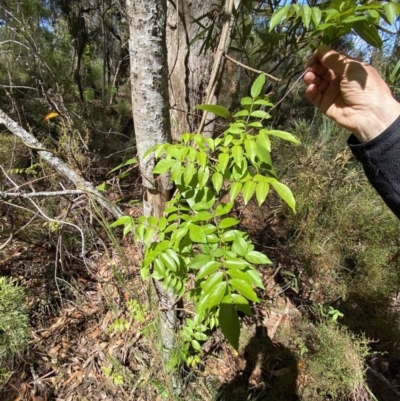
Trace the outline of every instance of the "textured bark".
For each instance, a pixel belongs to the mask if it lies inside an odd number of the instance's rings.
[[[143,156],[150,147],[171,141],[171,132],[169,110],[167,53],[165,33],[167,8],[167,0],[127,0],[130,36],[129,43],[131,74],[132,109],[135,128],[136,142],[140,168],[145,189],[144,200],[144,216],[151,216],[162,217],[165,207],[165,202],[169,200],[170,184],[168,177],[162,177],[157,180],[153,177],[154,159],[153,155]],[[177,320],[174,308],[176,298],[173,293],[165,290],[162,285],[155,285],[158,291],[160,307],[166,311],[161,313],[161,335],[167,358],[174,345],[175,331]]]
[[[204,42],[202,38],[190,45],[191,41],[201,32],[202,28],[193,21],[213,10],[220,15],[224,13],[223,9],[219,10],[215,8],[215,0],[204,0],[195,2],[187,0],[170,0],[168,6],[167,43],[169,75],[170,83],[169,88],[171,106],[172,136],[175,141],[183,132],[196,132],[201,120],[202,113],[196,110],[195,106],[206,102],[207,95],[206,91],[214,64],[214,57],[216,53],[223,21],[215,24],[219,27],[214,29],[216,44],[205,52],[199,53]],[[211,103],[217,103],[224,61],[223,59],[217,77],[214,96],[211,96]],[[231,42],[231,27],[223,50],[227,51]],[[200,21],[205,27],[212,22],[209,18],[205,18]],[[206,123],[206,131],[213,132],[213,127]],[[234,0],[235,10],[239,5],[241,0]],[[230,19],[232,28],[234,20]]]
[[[218,47],[215,54],[213,67],[210,75],[210,79],[206,91],[206,104],[211,104],[216,105],[218,102],[218,88],[220,85],[225,64],[224,54],[228,52],[230,47],[233,29],[235,24],[234,12],[240,6],[240,0],[225,0],[224,18],[224,22],[219,41]],[[203,115],[198,130],[199,133],[203,133],[204,137],[212,138],[214,131],[214,124],[215,116],[207,111],[203,111]]]
[[[194,1],[182,0],[168,1],[168,13],[167,36],[170,98],[171,106],[172,136],[175,141],[182,133],[196,131],[202,115],[195,109],[196,105],[203,103],[213,63],[214,50],[210,48],[206,53],[199,54],[203,42],[201,38],[190,46],[190,42],[201,32],[200,26],[192,21],[212,10],[213,0]],[[206,25],[211,21],[207,18],[200,21]]]
[[[38,155],[50,165],[59,173],[65,177],[74,184],[77,188],[85,191],[88,195],[92,195],[94,200],[101,206],[113,215],[113,217],[117,219],[122,216],[122,212],[102,195],[99,191],[97,191],[91,182],[86,181],[61,160],[53,154],[45,150],[43,145],[32,135],[25,130],[9,117],[0,109],[0,124],[4,124],[10,132],[11,132],[19,138],[29,147],[38,151]]]

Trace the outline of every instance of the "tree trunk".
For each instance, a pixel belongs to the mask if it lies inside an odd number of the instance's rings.
[[[144,188],[144,216],[162,217],[165,207],[165,203],[169,200],[171,187],[168,176],[155,179],[152,172],[154,165],[154,155],[144,157],[145,153],[150,147],[171,141],[171,132],[169,110],[167,52],[165,39],[167,0],[127,0],[127,6],[130,36],[129,43],[129,51],[130,55],[132,107],[139,164]],[[176,315],[173,309],[177,300],[173,293],[166,290],[156,282],[156,287],[158,291],[160,308],[165,311],[161,312],[161,335],[167,359],[174,345],[174,333],[176,326]]]
[[[214,50],[211,46],[207,51],[199,54],[204,41],[200,38],[190,46],[190,42],[201,32],[202,28],[192,20],[203,16],[212,9],[213,0],[191,2],[187,0],[177,0],[168,2],[167,44],[168,50],[169,84],[169,90],[171,105],[172,136],[175,141],[183,132],[195,132],[202,116],[194,107],[203,102],[213,63]],[[207,26],[211,23],[211,18],[203,18],[200,23]]]
[[[182,133],[197,131],[203,114],[196,110],[195,106],[206,102],[207,95],[206,91],[209,83],[214,64],[214,60],[220,40],[221,29],[226,19],[230,19],[230,27],[227,41],[223,47],[224,51],[228,51],[231,41],[231,33],[234,21],[231,15],[226,15],[226,8],[216,9],[214,0],[204,0],[196,2],[185,0],[170,0],[168,4],[167,43],[168,53],[169,81],[169,90],[171,105],[172,137],[175,141]],[[211,46],[206,50],[202,48],[204,44],[204,38],[198,38],[194,43],[190,44],[204,28],[192,21],[206,15],[200,22],[203,26],[211,26],[214,22],[213,34],[214,40]],[[216,103],[218,99],[224,61],[223,59],[217,74],[216,90],[211,102]],[[205,132],[213,133],[213,124],[206,124]],[[233,0],[234,9],[239,8],[240,0]]]

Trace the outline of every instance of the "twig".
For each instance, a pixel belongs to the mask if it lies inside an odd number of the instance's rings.
[[[82,190],[65,190],[63,191],[49,191],[25,193],[26,192],[14,192],[12,193],[0,191],[0,198],[6,199],[9,198],[22,198],[24,199],[38,197],[49,197],[69,195],[75,195],[86,194],[86,192]]]
[[[241,67],[245,69],[259,74],[263,74],[269,78],[277,82],[281,81],[281,79],[274,76],[263,71],[255,69],[240,62],[234,59],[228,55],[229,54],[224,53],[224,57],[228,60]]]
[[[0,42],[0,46],[7,43],[14,43],[22,46],[29,50],[29,47],[18,41],[14,40],[5,40],[7,41]]]
[[[29,383],[29,384],[33,384],[38,381],[42,380],[46,378],[52,374],[56,373],[56,371],[54,370],[51,371],[41,377],[34,380]]]
[[[11,233],[9,237],[6,241],[5,243],[0,246],[0,250],[1,250],[5,249],[8,244],[9,244],[13,237],[13,233]]]
[[[81,228],[73,223],[57,219],[52,218],[46,215],[43,211],[32,199],[28,198],[29,201],[42,217],[48,222],[59,224],[64,224],[72,227],[76,229],[80,233],[81,237],[81,247],[82,259],[85,266],[90,274],[93,274],[86,262],[85,253],[85,237],[83,232]],[[14,182],[1,165],[0,164],[0,169],[3,173],[6,178],[18,189],[18,185]],[[33,212],[30,210],[31,214]]]

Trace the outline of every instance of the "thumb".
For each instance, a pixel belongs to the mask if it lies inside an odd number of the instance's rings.
[[[325,68],[332,70],[336,74],[334,75],[343,76],[348,60],[348,58],[335,51],[331,49],[327,46],[323,44],[317,48],[314,54],[314,58],[320,62]]]

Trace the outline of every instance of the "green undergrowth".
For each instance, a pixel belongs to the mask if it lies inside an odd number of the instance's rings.
[[[364,382],[365,357],[368,353],[366,337],[373,353],[377,344],[393,343],[400,340],[400,315],[395,305],[400,285],[400,253],[398,236],[400,223],[368,182],[360,164],[355,160],[347,146],[348,133],[336,126],[323,116],[317,116],[312,124],[300,120],[291,131],[299,138],[302,144],[296,147],[288,147],[284,144],[279,144],[276,153],[277,171],[284,171],[282,179],[291,187],[297,202],[297,215],[288,214],[284,227],[286,242],[283,260],[297,260],[287,264],[281,277],[296,277],[294,300],[310,306],[312,313],[305,313],[289,334],[282,332],[279,338],[298,354],[303,371],[299,374],[303,400],[345,399],[351,394],[357,394],[367,391]],[[332,315],[327,314],[328,320],[321,323],[314,305],[330,310],[341,311],[336,317],[339,323],[331,322]],[[307,384],[301,384],[301,378],[307,377]]]
[[[368,182],[364,175],[360,164],[356,162],[347,146],[348,133],[333,125],[324,117],[319,117],[312,126],[299,122],[293,132],[302,140],[302,145],[290,148],[284,145],[278,150],[280,159],[285,161],[286,168],[285,176],[293,190],[297,201],[298,211],[297,215],[288,214],[287,233],[290,257],[301,261],[302,278],[300,284],[305,292],[309,293],[309,301],[334,306],[345,314],[341,321],[357,332],[364,332],[375,340],[399,340],[399,316],[392,304],[400,285],[399,246],[398,234],[400,226],[399,222]]]
[[[4,277],[0,277],[0,385],[8,374],[8,362],[23,350],[27,343],[28,335],[28,326],[29,320],[25,308],[25,293],[22,287],[19,286],[14,279],[8,279]]]
[[[322,319],[314,325],[303,318],[291,327],[280,330],[279,335],[284,345],[291,349],[293,353],[297,354],[299,371],[298,380],[298,393],[302,400],[313,401],[358,399],[355,396],[365,387],[365,372],[364,359],[368,352],[368,340],[363,336],[357,336],[344,326],[328,319]]]

